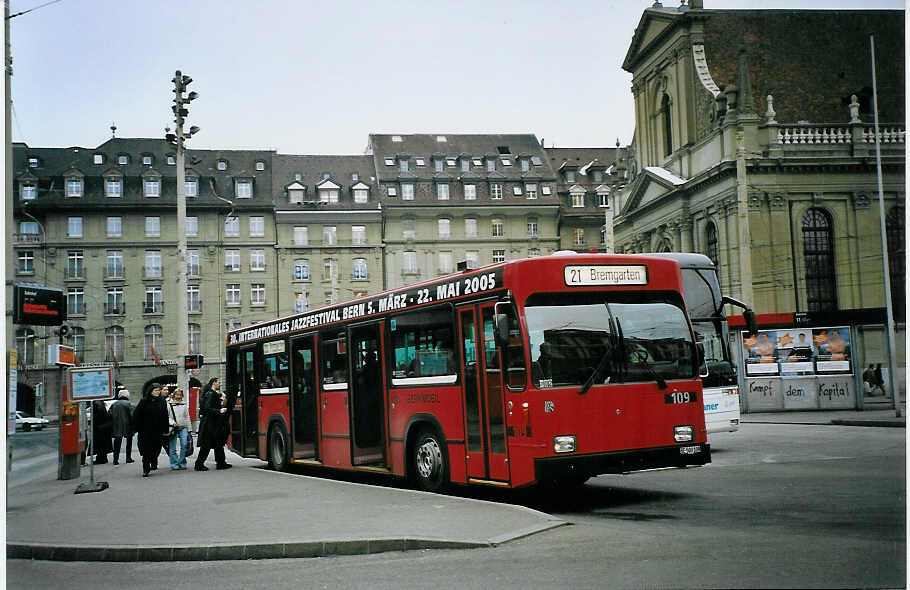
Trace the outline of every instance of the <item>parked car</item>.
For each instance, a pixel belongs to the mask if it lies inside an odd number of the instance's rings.
[[[42,417],[35,417],[29,416],[20,411],[16,411],[16,416],[15,420],[16,424],[16,428],[27,432],[33,430],[40,430],[49,424],[49,420]]]

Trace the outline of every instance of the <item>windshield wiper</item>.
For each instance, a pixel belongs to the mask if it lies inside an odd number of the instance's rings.
[[[616,352],[614,344],[617,338],[613,336],[607,346],[604,354],[597,366],[589,377],[578,391],[578,395],[584,395],[593,385],[598,378],[608,367]],[[610,318],[610,324],[613,326],[614,318]],[[618,341],[622,342],[621,331]]]
[[[647,360],[647,353],[643,351],[638,351],[635,353],[637,362],[644,366],[649,373],[655,380],[660,389],[667,389],[667,382],[656,372]]]

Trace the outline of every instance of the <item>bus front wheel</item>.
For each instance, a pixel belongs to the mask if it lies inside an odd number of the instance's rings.
[[[269,430],[268,461],[270,468],[276,471],[285,471],[289,463],[289,452],[288,437],[284,430],[284,428],[276,424]]]
[[[411,467],[415,478],[420,488],[427,491],[436,492],[441,492],[445,490],[449,482],[449,471],[446,451],[441,437],[433,430],[426,429],[420,433],[413,447]]]

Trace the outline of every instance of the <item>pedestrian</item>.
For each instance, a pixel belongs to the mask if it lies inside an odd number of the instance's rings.
[[[157,469],[157,459],[162,447],[162,441],[168,434],[168,422],[167,409],[162,398],[160,397],[161,387],[158,383],[152,383],[150,389],[138,404],[133,415],[133,423],[138,436],[138,448],[142,457],[143,477],[148,477],[151,470]]]
[[[161,385],[161,392],[160,396],[161,402],[167,409],[167,404],[170,398],[171,392],[171,384],[166,383]],[[169,437],[165,437],[162,441],[161,450],[162,453],[169,458]],[[157,458],[156,461],[154,469],[157,469]]]
[[[109,411],[113,421],[112,435],[113,439],[113,464],[118,466],[119,462],[120,450],[124,439],[126,440],[125,457],[125,463],[131,463],[135,461],[131,457],[133,434],[132,417],[133,407],[130,403],[130,392],[126,389],[122,389],[118,395],[118,399],[111,407]]]
[[[224,448],[229,430],[228,398],[220,389],[220,380],[216,377],[209,380],[204,388],[200,410],[201,419],[197,438],[199,449],[194,469],[198,471],[205,471],[209,470],[204,464],[210,450],[214,450],[216,469],[228,469],[232,466],[226,462]]]
[[[95,456],[94,464],[105,464],[108,462],[107,455],[113,451],[112,444],[112,433],[113,421],[102,400],[95,400],[92,404],[92,418],[93,440],[94,449],[91,449]]]
[[[882,367],[881,363],[877,363],[874,371],[874,375],[875,385],[881,389],[883,395],[885,394],[883,374]]]
[[[169,441],[169,460],[171,470],[186,470],[186,463],[187,440],[190,435],[191,424],[187,405],[184,401],[183,389],[176,389],[167,403],[168,409],[168,417],[171,434]],[[179,453],[176,445],[179,441]]]

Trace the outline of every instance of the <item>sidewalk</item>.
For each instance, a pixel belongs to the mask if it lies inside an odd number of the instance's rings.
[[[73,494],[78,484],[89,481],[89,467],[83,468],[79,479],[61,481],[47,477],[7,490],[7,557],[71,561],[150,561],[256,559],[348,555],[430,548],[462,548],[489,547],[566,524],[563,520],[524,507],[430,493],[274,472],[262,468],[264,462],[227,453],[234,469],[203,472],[171,471],[163,454],[159,460],[160,468],[147,478],[141,477],[141,462],[114,466],[110,463],[95,467],[95,481],[107,481],[110,487],[102,492]]]
[[[904,407],[901,407],[901,417],[897,417],[894,409],[867,409],[863,411],[853,410],[794,411],[747,413],[741,414],[741,423],[766,424],[828,424],[844,426],[895,427],[906,427],[906,412]]]

